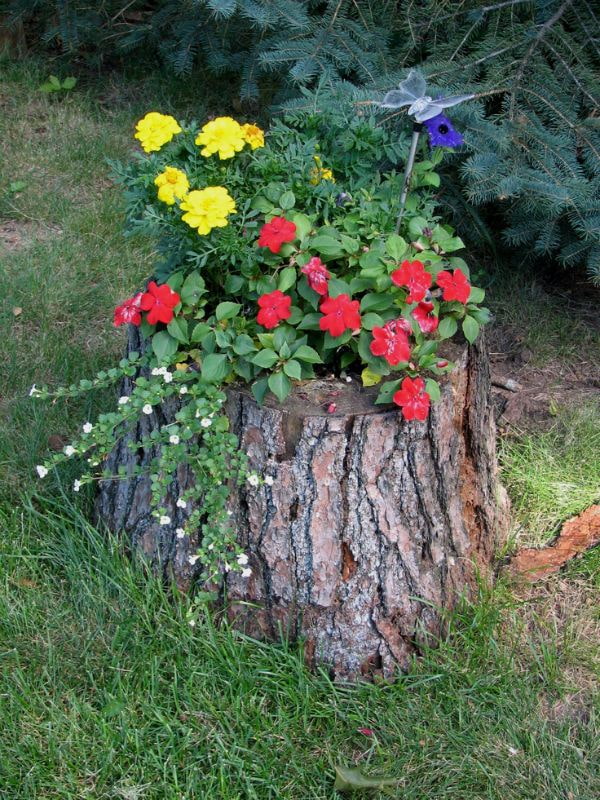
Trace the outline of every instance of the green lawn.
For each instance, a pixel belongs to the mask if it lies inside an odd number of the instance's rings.
[[[169,109],[167,84],[84,83],[64,98],[49,98],[36,91],[46,74],[36,66],[15,67],[3,62],[0,77],[0,294],[2,387],[0,401],[0,633],[0,798],[8,800],[72,800],[76,798],[143,800],[308,800],[333,797],[334,765],[345,764],[399,779],[390,796],[405,800],[592,800],[600,795],[598,615],[598,550],[589,552],[556,581],[526,596],[515,596],[502,584],[454,617],[449,638],[392,686],[334,687],[325,674],[309,675],[296,648],[260,645],[213,623],[203,612],[141,574],[114,543],[96,533],[84,515],[90,499],[63,492],[72,474],[36,481],[32,467],[41,460],[50,436],[65,437],[110,399],[106,396],[54,405],[35,404],[27,395],[32,382],[58,384],[88,376],[120,353],[125,335],[111,327],[112,308],[138,285],[151,268],[152,251],[147,242],[123,238],[119,192],[109,181],[105,158],[127,158],[134,121],[149,108]],[[550,432],[513,437],[502,450],[505,475],[516,505],[516,533],[544,536],[597,497],[599,415],[567,409]],[[530,348],[549,339],[536,333],[537,315],[532,311]],[[568,341],[562,322],[550,327],[561,341]],[[27,184],[20,193],[9,190],[15,180]],[[364,726],[374,729],[373,739],[356,732]],[[179,95],[174,102],[189,108],[188,98]]]

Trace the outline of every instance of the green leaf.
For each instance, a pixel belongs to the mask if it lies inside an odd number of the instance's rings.
[[[21,191],[27,187],[26,181],[18,180],[10,183],[8,188],[10,193],[16,193]]]
[[[297,238],[301,240],[310,233],[313,227],[313,224],[309,218],[304,214],[295,212],[289,215],[290,220],[295,224],[297,229],[296,234]]]
[[[218,353],[212,353],[205,356],[202,362],[201,375],[206,382],[220,383],[226,378],[230,371],[230,366],[226,355]]]
[[[379,327],[383,326],[384,322],[383,318],[378,314],[370,312],[362,316],[361,323],[363,328],[367,330],[371,330],[375,327]]]
[[[234,352],[239,355],[246,355],[256,350],[256,347],[251,337],[246,334],[241,334],[237,336],[234,342],[233,347]]]
[[[191,306],[195,306],[200,298],[206,291],[205,283],[199,272],[195,271],[189,274],[182,285],[180,294],[183,304]]]
[[[334,257],[338,257],[342,256],[344,252],[340,241],[329,235],[321,234],[312,238],[309,244],[311,249],[324,256]]]
[[[360,305],[361,313],[365,313],[368,311],[385,311],[392,307],[393,299],[390,294],[369,293],[363,297]]]
[[[455,334],[457,330],[457,322],[455,318],[449,316],[441,319],[437,330],[440,338],[443,339],[451,338]]]
[[[277,288],[282,292],[284,292],[291,288],[295,284],[297,275],[295,267],[285,267],[281,272],[278,279]]]
[[[468,302],[477,304],[482,302],[485,297],[485,291],[480,288],[472,286],[468,300]]]
[[[297,325],[298,329],[303,330],[320,330],[319,323],[320,319],[322,318],[322,314],[318,313],[312,313],[305,315],[301,322]]]
[[[70,90],[74,88],[77,82],[77,78],[73,76],[68,76],[70,77],[65,78],[63,82],[62,83],[62,88],[65,90]]]
[[[217,321],[234,318],[239,312],[241,308],[241,304],[234,303],[229,301],[218,303],[215,313]]]
[[[165,361],[175,354],[178,348],[178,341],[166,331],[161,331],[152,336],[152,348],[159,362]]]
[[[386,241],[386,250],[390,257],[396,261],[399,261],[408,248],[406,241],[400,236],[396,234],[392,234]]]
[[[178,342],[185,344],[189,344],[188,327],[187,320],[181,317],[175,317],[167,324],[167,330]]]
[[[302,369],[300,363],[297,361],[292,359],[284,363],[283,368],[286,375],[293,379],[299,380],[301,377]]]
[[[290,190],[283,193],[279,199],[279,204],[282,210],[289,210],[293,208],[295,204],[296,199],[294,193]]]
[[[441,394],[440,389],[438,382],[430,378],[425,381],[425,388],[426,392],[430,395],[432,402],[439,402]]]
[[[200,321],[193,329],[191,336],[191,342],[198,343],[196,342],[201,342],[206,335],[211,332],[211,327],[206,323]]]
[[[308,363],[322,363],[322,360],[317,351],[311,347],[307,345],[302,345],[297,348],[293,354],[295,359]]]
[[[268,390],[268,380],[266,377],[262,377],[253,383],[251,390],[254,397],[256,401],[259,405],[262,405],[265,396]]]
[[[289,394],[292,388],[291,380],[282,372],[275,372],[268,377],[268,387],[273,392],[280,402],[283,402]]]
[[[273,203],[268,200],[262,195],[258,195],[252,200],[251,204],[251,208],[260,212],[264,214],[270,214],[274,208]]]
[[[279,359],[278,354],[274,350],[266,348],[260,351],[251,359],[251,362],[257,366],[267,369],[271,368]]]
[[[363,790],[382,789],[388,786],[397,786],[401,780],[378,777],[367,777],[363,775],[359,768],[350,768],[337,765],[335,769],[336,774],[334,786],[334,790],[341,792],[355,792]]]
[[[490,321],[491,317],[491,313],[489,309],[485,307],[475,308],[473,309],[469,308],[469,315],[473,317],[480,325],[486,324]]]
[[[393,394],[400,388],[402,380],[398,379],[393,381],[389,381],[383,384],[375,401],[375,404],[388,404],[393,402]]]
[[[480,330],[480,326],[478,322],[471,316],[466,316],[462,323],[462,329],[465,336],[468,342],[472,344],[478,336]]]
[[[235,295],[241,290],[244,284],[244,279],[242,276],[234,275],[228,275],[226,279],[224,287],[227,294]]]
[[[436,187],[440,187],[440,177],[438,173],[432,171],[430,172],[426,172],[420,176],[420,182],[424,185],[430,185]]]
[[[59,79],[55,76],[50,74],[49,79],[49,83],[51,84],[58,89],[62,88],[61,87],[61,83]]]

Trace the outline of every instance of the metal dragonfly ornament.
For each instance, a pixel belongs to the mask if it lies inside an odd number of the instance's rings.
[[[401,82],[398,89],[389,90],[380,106],[387,109],[398,109],[408,106],[407,113],[414,118],[413,133],[405,169],[403,186],[400,198],[400,210],[396,230],[399,230],[404,210],[420,135],[423,127],[427,128],[430,144],[434,147],[439,146],[456,147],[464,143],[461,134],[453,128],[451,121],[443,113],[444,109],[457,105],[475,96],[470,94],[433,98],[425,93],[427,88],[425,79],[417,70],[411,70],[406,79]]]

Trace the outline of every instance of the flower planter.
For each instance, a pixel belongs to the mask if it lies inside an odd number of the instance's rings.
[[[230,506],[240,544],[250,556],[251,578],[233,572],[226,575],[220,601],[233,625],[255,638],[303,638],[308,662],[328,665],[337,680],[352,680],[377,674],[387,677],[406,667],[421,645],[443,634],[443,612],[453,607],[460,596],[471,593],[478,575],[489,575],[495,547],[506,531],[506,501],[496,475],[495,432],[483,340],[473,345],[452,345],[457,368],[441,382],[441,400],[433,406],[427,424],[406,422],[397,408],[373,406],[373,394],[353,383],[329,380],[299,384],[283,406],[272,400],[260,408],[245,387],[229,389],[226,412],[253,469],[274,480],[258,488],[247,486],[231,494]],[[96,514],[109,528],[119,533],[165,577],[170,576],[183,591],[191,589],[200,564],[189,564],[198,542],[176,534],[190,509],[177,509],[174,499],[189,486],[189,474],[180,468],[167,504],[172,523],[160,526],[151,512],[148,476],[101,482]],[[106,465],[112,472],[150,462],[151,451],[131,450],[123,440],[114,449]],[[163,407],[139,421],[137,439],[172,419],[177,407]],[[129,350],[140,350],[139,331],[130,326]],[[131,391],[131,381],[124,381],[123,394]]]

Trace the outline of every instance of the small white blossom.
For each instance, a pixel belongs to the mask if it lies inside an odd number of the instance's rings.
[[[37,396],[41,393],[39,389],[38,390],[35,383],[34,383],[31,388],[29,392],[29,397]]]
[[[194,566],[198,560],[199,558],[199,556],[197,555],[193,555],[188,558],[188,563],[192,566]]]
[[[347,375],[345,379],[347,383],[351,383],[352,381],[352,377]]]
[[[151,374],[155,376],[163,375],[167,372],[167,368],[165,367],[156,367],[151,370]]]
[[[182,385],[179,390],[179,393],[182,395],[187,394],[188,390],[188,389],[187,385]]]
[[[169,383],[173,381],[173,374],[169,371],[165,371],[163,374],[163,379],[165,383]]]
[[[75,480],[73,484],[73,491],[75,492],[79,492],[80,489],[82,484],[81,481],[77,480]]]
[[[178,498],[176,502],[176,506],[179,508],[184,509],[187,507],[187,503],[184,499],[180,498]]]
[[[160,516],[159,521],[160,525],[166,525],[170,524],[171,520],[170,516],[165,515],[161,515],[163,516]]]
[[[75,448],[71,445],[68,445],[64,447],[64,451],[63,451],[66,456],[69,457],[73,456],[76,452]]]
[[[85,422],[83,425],[82,429],[84,434],[88,434],[92,432],[93,428],[93,425],[89,422]]]
[[[36,471],[39,477],[39,478],[43,479],[48,474],[48,470],[45,466],[41,465],[37,465],[36,467]]]
[[[259,485],[260,481],[259,476],[255,473],[251,473],[247,478],[247,482],[252,486],[256,487]]]
[[[120,405],[124,405],[128,403],[130,399],[129,396],[121,396],[120,398],[119,396],[118,403]]]
[[[227,563],[225,563],[224,566],[224,570],[227,574],[228,573],[231,571],[231,565],[230,565]]]
[[[214,543],[210,543],[207,548],[210,552],[211,551],[214,549]]]
[[[149,415],[152,413],[153,409],[152,410],[152,405],[147,403],[143,406],[142,410],[144,414]]]
[[[174,434],[169,437],[169,442],[174,445],[175,445],[179,444],[180,440],[179,436],[175,434]]]
[[[247,555],[243,553],[238,555],[237,559],[238,565],[243,566],[247,565],[249,560]]]
[[[274,482],[274,478],[271,476],[265,476],[264,479],[264,483],[269,486],[273,486]]]
[[[196,623],[197,622],[193,619],[191,619],[188,621],[188,625],[191,627],[195,627]]]
[[[243,569],[241,574],[243,578],[248,578],[252,575],[252,571],[250,568],[247,568]]]
[[[212,420],[209,418],[206,418],[206,417],[202,419],[200,423],[203,428],[209,428],[212,424]]]
[[[177,528],[176,531],[176,535],[178,539],[183,539],[185,536],[185,530],[181,528]]]

